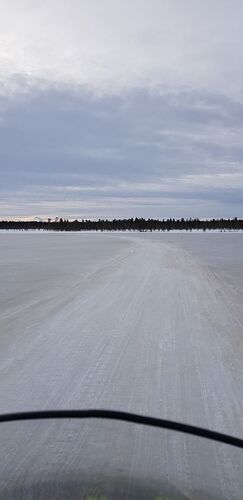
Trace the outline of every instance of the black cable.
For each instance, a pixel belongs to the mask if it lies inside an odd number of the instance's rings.
[[[159,428],[163,428],[197,436],[231,445],[236,447],[243,448],[243,439],[199,427],[172,421],[151,417],[119,411],[96,409],[92,409],[88,410],[53,410],[41,411],[25,412],[5,414],[0,415],[0,422],[26,421],[31,420],[56,419],[76,419],[93,418],[117,420],[127,422]]]

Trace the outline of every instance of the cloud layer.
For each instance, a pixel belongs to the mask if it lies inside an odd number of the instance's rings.
[[[241,26],[243,15],[243,4],[241,0],[216,0],[200,2],[196,0],[135,0],[131,1],[97,0],[45,0],[41,2],[34,0],[0,0],[0,217],[41,216],[93,217],[142,216],[146,217],[215,216],[242,216],[243,172],[243,69],[242,56],[243,36]]]
[[[183,94],[179,97],[159,95],[145,91],[134,91],[124,97],[110,97],[95,99],[85,94],[81,96],[51,90],[38,93],[30,99],[26,97],[17,105],[12,103],[0,128],[0,148],[2,153],[1,194],[3,215],[29,214],[34,216],[112,217],[123,216],[233,216],[239,212],[242,203],[243,185],[243,146],[241,142],[243,107],[235,107],[225,99],[218,100],[206,95]]]
[[[1,39],[0,62],[2,92],[11,93],[33,85],[74,86],[84,85],[96,92],[119,92],[123,90],[147,86],[161,89],[171,87],[175,89],[179,87],[197,88],[230,93],[234,95],[242,95],[243,70],[241,61],[242,57],[242,32],[243,4],[241,0],[206,0],[202,2],[198,0],[149,0],[122,0],[88,0],[46,0],[42,1],[30,0],[0,0],[0,27]]]

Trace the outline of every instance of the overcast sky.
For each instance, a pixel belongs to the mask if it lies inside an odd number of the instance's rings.
[[[243,0],[4,0],[0,0],[0,219],[62,216],[70,218],[103,217],[226,217],[243,216]]]

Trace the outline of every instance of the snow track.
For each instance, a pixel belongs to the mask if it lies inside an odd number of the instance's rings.
[[[239,247],[238,256],[243,254],[243,235],[186,235],[183,239],[178,235],[105,235],[0,234],[0,252],[2,277],[0,291],[1,302],[0,319],[0,412],[68,408],[104,408],[128,411],[181,421],[243,437],[243,337],[241,304],[241,274],[231,267],[229,256],[231,238],[232,248]],[[3,498],[86,498],[94,487],[109,498],[153,498],[164,492],[172,498],[214,498],[243,499],[243,452],[200,440],[147,429],[130,428],[126,424],[93,422],[82,423],[33,425],[32,440],[26,438],[26,425],[5,424],[0,427],[1,451],[1,485]],[[81,490],[63,480],[67,467],[77,480],[77,465],[82,469],[83,481]],[[206,255],[210,244],[217,249],[218,260],[208,261]],[[110,490],[105,491],[104,478],[111,477]],[[225,238],[227,240],[227,259],[223,259]],[[57,494],[56,475],[63,486]],[[49,473],[46,483],[40,475]]]

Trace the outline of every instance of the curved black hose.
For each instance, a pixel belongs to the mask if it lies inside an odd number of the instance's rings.
[[[7,422],[32,420],[55,419],[76,419],[93,418],[117,420],[127,422],[154,427],[167,429],[185,433],[220,442],[231,445],[236,447],[243,448],[243,439],[199,427],[172,421],[141,415],[119,411],[96,409],[91,409],[89,410],[53,410],[41,411],[25,412],[5,414],[0,415],[0,423]]]

